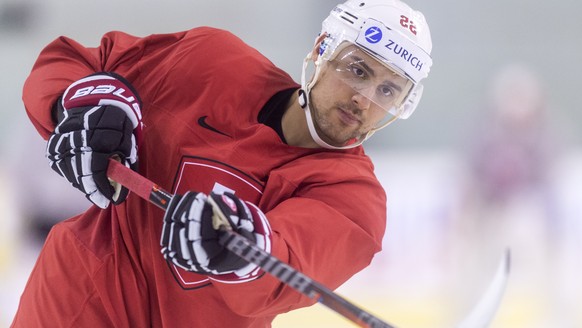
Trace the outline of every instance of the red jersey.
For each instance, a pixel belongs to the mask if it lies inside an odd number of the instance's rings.
[[[256,120],[260,110],[276,92],[299,87],[289,76],[256,51],[228,32],[210,28],[197,28],[190,31],[139,38],[119,32],[106,33],[99,47],[87,48],[66,37],[58,38],[42,51],[24,87],[23,99],[30,119],[45,139],[54,129],[50,108],[69,85],[80,78],[99,71],[114,71],[129,80],[142,98],[143,129],[138,149],[139,172],[165,189],[179,194],[189,190],[208,192],[217,187],[235,191],[237,196],[258,206],[265,214],[272,229],[271,252],[275,256],[330,288],[336,288],[369,264],[374,254],[380,250],[385,227],[386,205],[385,193],[373,172],[373,165],[361,147],[347,150],[308,149],[285,145],[274,130]],[[64,327],[268,327],[277,314],[310,305],[314,302],[267,274],[251,281],[227,282],[185,271],[163,260],[159,244],[164,212],[131,193],[123,204],[102,210],[94,205],[81,215],[55,225],[48,237],[23,294],[13,327],[39,327],[48,324]]]

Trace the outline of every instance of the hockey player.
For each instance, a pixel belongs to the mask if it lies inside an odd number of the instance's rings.
[[[431,46],[430,31],[422,14],[396,0],[348,1],[335,7],[324,21],[320,35],[304,61],[302,82],[298,84],[255,50],[227,31],[204,27],[171,34],[159,34],[141,38],[118,32],[106,33],[98,48],[88,48],[62,36],[43,49],[25,84],[23,98],[29,116],[41,135],[48,139],[47,156],[53,169],[82,191],[95,204],[84,213],[53,226],[24,291],[12,327],[268,327],[278,314],[314,304],[311,300],[219,246],[208,199],[212,198],[229,219],[233,229],[255,242],[261,248],[333,289],[367,266],[380,249],[385,228],[386,196],[361,145],[373,133],[397,119],[410,117],[421,97],[423,80],[431,69]],[[105,171],[111,156],[176,194],[165,213],[107,179]],[[306,70],[311,63],[314,71],[308,80]]]

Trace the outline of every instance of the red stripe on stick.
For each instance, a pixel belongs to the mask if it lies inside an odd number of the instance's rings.
[[[128,187],[129,190],[135,193],[140,197],[146,200],[150,198],[150,195],[153,189],[159,189],[153,182],[134,171],[127,168],[121,163],[112,158],[109,160],[109,164],[107,172],[108,177],[124,186]]]

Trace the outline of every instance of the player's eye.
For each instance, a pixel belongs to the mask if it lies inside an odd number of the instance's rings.
[[[393,89],[391,86],[387,85],[380,85],[378,88],[378,90],[381,96],[386,97],[392,97],[394,94]]]
[[[348,65],[347,70],[352,73],[353,77],[355,78],[362,79],[366,79],[368,75],[366,71],[361,67],[358,65],[350,64],[352,65]]]

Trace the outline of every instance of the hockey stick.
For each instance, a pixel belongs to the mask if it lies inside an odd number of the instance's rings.
[[[232,230],[221,228],[222,233],[218,241],[229,250],[249,262],[257,265],[278,279],[311,299],[315,299],[332,310],[340,314],[361,327],[382,328],[395,328],[364,310],[351,303],[334,292],[261,249],[242,236]],[[142,198],[149,201],[160,208],[166,210],[169,202],[173,196],[151,181],[126,167],[114,159],[110,159],[107,173],[109,178],[127,188]]]
[[[506,287],[510,269],[510,250],[507,248],[499,264],[494,278],[491,282],[488,288],[477,304],[473,309],[457,327],[458,328],[485,328],[489,326],[494,317],[501,302]]]
[[[249,262],[257,265],[274,277],[312,299],[316,299],[320,303],[343,316],[361,327],[380,328],[396,328],[366,311],[351,303],[331,290],[281,261],[272,255],[264,251],[234,231],[222,228],[223,233],[218,241],[232,252]],[[496,275],[485,294],[466,319],[457,328],[486,328],[493,318],[501,301],[507,281],[509,270],[509,251],[507,251],[501,262]],[[166,211],[169,202],[173,196],[151,181],[126,167],[114,159],[110,159],[107,175],[110,179],[124,186],[140,197],[149,201],[160,208]],[[215,219],[222,221],[220,217]]]

